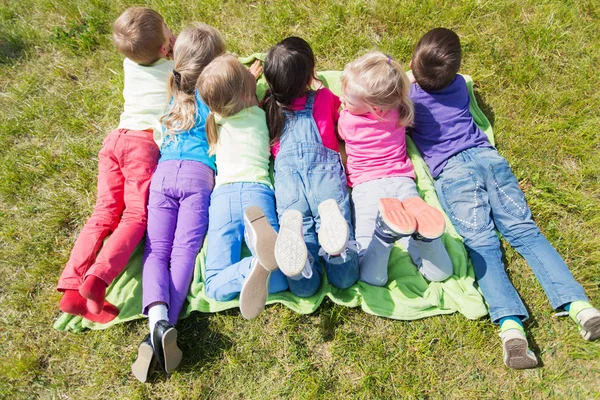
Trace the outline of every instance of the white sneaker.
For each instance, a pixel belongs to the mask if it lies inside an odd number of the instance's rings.
[[[318,209],[321,221],[320,228],[318,234],[319,245],[331,256],[335,256],[339,255],[347,249],[350,231],[348,224],[341,212],[337,203],[334,199],[328,199],[319,204]]]
[[[597,309],[593,308],[586,308],[578,313],[576,317],[577,319],[577,323],[580,329],[580,333],[582,337],[586,340],[591,341],[596,339],[600,337],[600,313]]]
[[[535,355],[528,347],[528,342],[525,335],[521,330],[515,329],[508,329],[500,334],[502,342],[504,363],[507,367],[515,369],[522,369],[533,368],[538,365],[538,361]]]
[[[303,231],[303,218],[301,213],[296,210],[287,210],[282,216],[280,220],[280,228],[275,245],[275,257],[277,264],[282,272],[287,276],[293,278],[299,276],[303,271],[307,262],[307,248],[304,240]]]
[[[265,306],[268,294],[269,279],[271,272],[277,269],[277,265],[274,254],[274,250],[277,234],[268,222],[260,207],[252,206],[246,209],[244,213],[244,221],[246,233],[246,239],[247,245],[254,256],[249,273],[243,283],[239,298],[241,315],[247,319],[252,319],[259,315]]]

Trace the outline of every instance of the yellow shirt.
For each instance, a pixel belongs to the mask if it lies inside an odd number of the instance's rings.
[[[251,106],[230,117],[224,118],[215,115],[219,131],[219,138],[216,149],[216,158],[217,172],[215,188],[229,183],[244,182],[261,183],[273,188],[269,172],[270,155],[269,134],[266,122],[265,112],[257,106]]]
[[[142,130],[152,129],[154,133],[154,139],[160,147],[163,139],[163,129],[160,119],[168,104],[168,98],[167,81],[169,73],[173,70],[174,65],[173,61],[163,58],[150,66],[142,66],[126,58],[123,63],[124,73],[124,88],[123,92],[124,102],[124,110],[121,115],[119,129]]]

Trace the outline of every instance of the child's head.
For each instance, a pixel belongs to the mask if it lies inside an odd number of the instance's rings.
[[[410,83],[401,65],[390,57],[378,51],[368,53],[345,66],[341,79],[344,106],[350,113],[358,115],[370,113],[377,117],[381,117],[392,109],[399,109],[399,124],[404,126],[412,124],[413,118],[413,105],[409,98],[410,88]]]
[[[315,61],[313,52],[309,44],[300,37],[288,37],[272,47],[266,55],[263,72],[269,88],[265,99],[264,106],[267,116],[267,121],[272,141],[276,141],[282,134],[285,121],[284,115],[281,109],[289,106],[297,98],[305,94],[313,80],[316,80],[315,73]]]
[[[457,34],[449,29],[441,28],[435,28],[426,33],[418,42],[411,62],[411,66],[415,80],[420,87],[426,91],[438,91],[443,89],[451,83],[458,72],[461,61],[461,47],[459,38]]]
[[[145,7],[131,7],[124,11],[115,22],[113,26],[113,39],[116,47],[119,52],[136,63],[143,65],[151,65],[161,58],[166,57],[171,53],[174,36],[165,23],[161,15],[152,9]]]
[[[218,131],[215,120],[214,114],[224,117],[229,117],[256,103],[256,79],[245,66],[241,64],[235,56],[229,54],[225,54],[216,58],[205,68],[198,78],[196,87],[201,98],[211,111],[206,122],[207,139],[210,146],[209,154],[214,154],[218,140]]]
[[[178,37],[174,47],[174,68],[169,77],[168,83],[169,97],[172,97],[172,102],[162,120],[168,133],[175,133],[191,129],[195,125],[196,111],[196,103],[194,93],[197,79],[205,67],[215,58],[225,52],[226,46],[224,41],[218,30],[208,25],[199,23],[184,29]]]

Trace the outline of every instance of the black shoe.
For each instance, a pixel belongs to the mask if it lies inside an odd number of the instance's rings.
[[[177,344],[177,330],[167,320],[160,320],[155,324],[153,335],[153,343],[154,353],[160,364],[168,374],[177,368],[181,361],[182,357],[182,353]]]
[[[139,346],[138,350],[138,354],[136,359],[131,367],[132,372],[134,375],[140,382],[145,383],[153,371],[157,361],[156,357],[155,357],[149,333],[144,339]]]

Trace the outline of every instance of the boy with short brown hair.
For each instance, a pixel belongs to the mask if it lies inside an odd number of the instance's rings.
[[[116,317],[119,311],[115,306],[105,301],[106,289],[125,267],[133,251],[145,233],[147,217],[147,202],[150,180],[159,158],[158,142],[162,139],[162,128],[160,119],[168,102],[167,79],[173,68],[173,63],[170,59],[175,38],[158,12],[145,7],[133,7],[126,10],[114,24],[113,36],[117,50],[127,57],[124,61],[124,110],[119,127],[107,136],[99,153],[97,201],[92,215],[77,238],[69,259],[58,282],[57,290],[64,292],[59,308],[64,312],[81,316],[94,322],[107,323]],[[103,244],[104,240],[110,233],[110,238]]]

